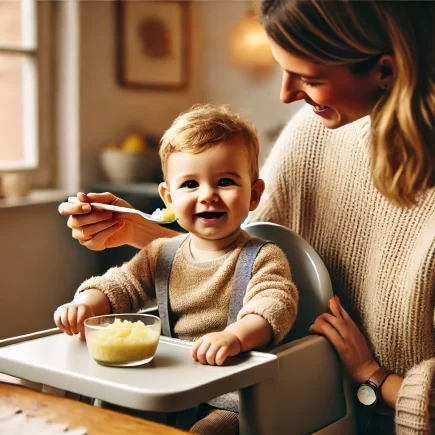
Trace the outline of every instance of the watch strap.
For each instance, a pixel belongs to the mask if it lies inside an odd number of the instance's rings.
[[[378,370],[375,371],[367,381],[366,383],[374,385],[377,389],[379,389],[385,381],[387,377],[391,374],[391,371],[387,370],[386,368],[381,366]]]

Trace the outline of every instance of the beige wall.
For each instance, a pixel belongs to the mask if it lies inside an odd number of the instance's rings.
[[[69,300],[80,282],[96,272],[96,255],[74,241],[65,225],[65,219],[57,215],[57,206],[54,202],[49,204],[26,206],[0,209],[0,238],[2,246],[0,257],[0,339],[54,327],[53,312],[57,306]]]
[[[190,85],[186,90],[176,91],[154,91],[123,88],[117,84],[115,73],[116,58],[115,53],[115,4],[111,1],[103,1],[81,2],[80,12],[81,38],[80,51],[80,132],[81,154],[80,158],[81,174],[81,183],[85,186],[94,181],[102,178],[98,162],[98,152],[105,144],[121,140],[128,132],[149,133],[160,136],[178,114],[201,99],[203,92],[197,66],[196,56],[192,56],[190,68]],[[199,40],[195,23],[192,29],[193,52],[197,51],[195,41]]]
[[[205,100],[217,103],[229,103],[238,111],[242,113],[254,122],[259,133],[261,147],[260,152],[260,164],[264,161],[272,145],[267,138],[266,132],[278,125],[284,125],[298,109],[299,104],[286,105],[280,102],[279,96],[282,78],[282,71],[277,64],[272,74],[262,77],[255,77],[244,71],[239,70],[232,64],[230,51],[231,33],[252,2],[218,0],[220,1],[206,1],[192,2],[201,26],[201,45],[198,55],[201,74],[204,79]]]
[[[230,41],[232,29],[247,10],[249,1],[220,1],[190,2],[191,36],[190,83],[188,89],[179,91],[163,91],[135,90],[120,87],[116,82],[115,71],[115,12],[114,3],[110,1],[89,1],[80,3],[81,49],[80,62],[80,135],[81,152],[80,161],[82,186],[86,186],[102,177],[98,161],[98,151],[107,143],[121,139],[130,131],[160,135],[180,112],[199,102],[210,102],[231,104],[234,108],[249,117],[257,126],[262,144],[261,157],[262,162],[270,149],[266,136],[266,131],[286,122],[296,110],[296,106],[287,106],[278,101],[281,82],[281,72],[278,66],[270,76],[262,79],[256,79],[232,66],[230,54]]]

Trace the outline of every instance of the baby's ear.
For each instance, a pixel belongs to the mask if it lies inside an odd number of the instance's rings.
[[[167,208],[170,208],[171,203],[172,205],[172,200],[171,195],[169,189],[169,187],[166,182],[163,182],[159,184],[159,192],[160,196],[165,204]]]
[[[251,211],[255,210],[258,206],[262,195],[265,189],[265,184],[263,180],[262,179],[258,179],[252,184],[251,193],[251,198],[249,211]]]

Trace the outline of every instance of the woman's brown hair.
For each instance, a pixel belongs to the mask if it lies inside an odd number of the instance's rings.
[[[383,195],[394,203],[406,207],[414,205],[426,190],[435,186],[435,51],[433,45],[435,38],[435,3],[430,1],[273,0],[263,0],[261,10],[263,23],[270,38],[283,48],[295,55],[319,64],[348,67],[354,74],[367,74],[382,54],[393,54],[396,66],[392,88],[381,96],[371,113],[371,167],[374,184]]]

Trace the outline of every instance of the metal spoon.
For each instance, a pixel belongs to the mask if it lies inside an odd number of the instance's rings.
[[[157,219],[150,214],[140,211],[136,209],[118,206],[108,204],[98,203],[90,203],[91,206],[101,210],[108,210],[113,212],[117,212],[126,213],[136,214],[151,222],[161,224],[170,224],[178,220],[177,218],[170,220]],[[79,203],[77,197],[69,197],[67,202],[74,203]]]

